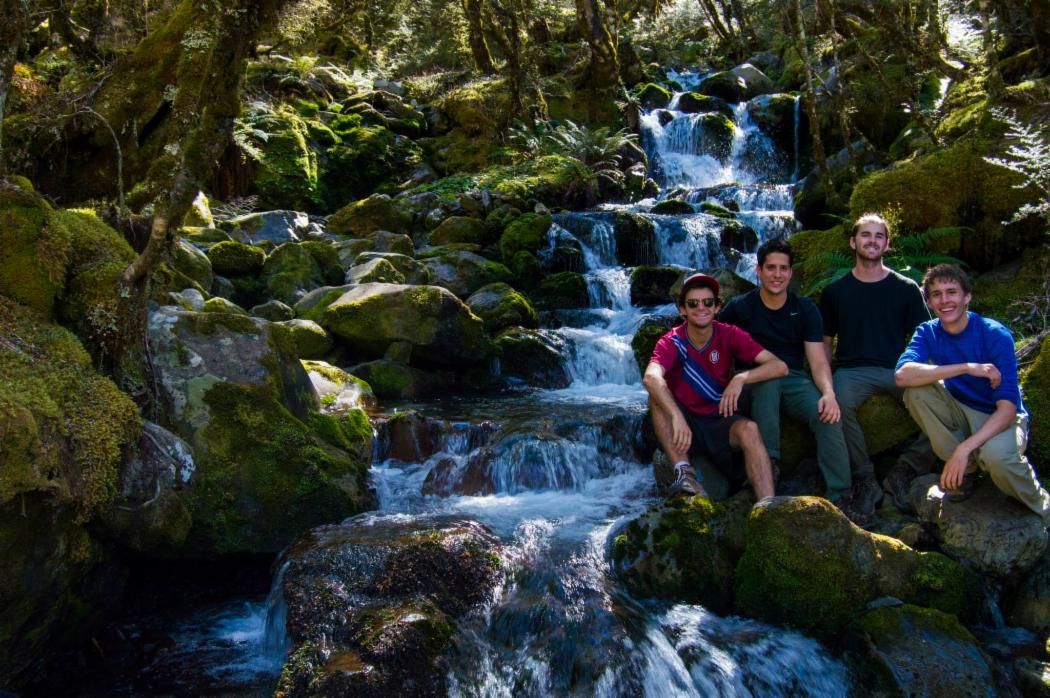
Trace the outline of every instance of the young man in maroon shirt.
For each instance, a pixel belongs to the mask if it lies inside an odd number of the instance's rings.
[[[743,474],[734,462],[736,451],[743,454],[744,470],[758,499],[774,495],[774,486],[770,459],[755,422],[738,414],[737,405],[744,385],[788,375],[787,365],[759,345],[742,329],[713,320],[721,306],[719,282],[712,277],[698,273],[685,278],[678,296],[677,308],[686,321],[663,336],[657,343],[642,381],[650,397],[649,403],[655,433],[662,448],[675,467],[676,480],[671,493],[708,496],[689,463],[689,454],[705,455],[730,483],[743,484]],[[733,374],[733,361],[757,364],[754,369]]]

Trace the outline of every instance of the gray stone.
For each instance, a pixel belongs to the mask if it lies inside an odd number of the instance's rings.
[[[357,284],[373,282],[377,282],[401,284],[405,282],[405,276],[388,261],[381,258],[374,258],[359,264],[356,264],[347,270],[345,280],[347,284]]]
[[[1045,634],[1050,628],[1050,550],[1047,550],[1025,576],[1017,588],[1008,596],[1003,605],[1008,623],[1013,626],[1020,626]]]
[[[391,252],[366,251],[359,254],[354,261],[355,266],[374,260],[382,259],[388,262],[399,272],[404,275],[405,283],[412,284],[429,284],[431,280],[430,272],[423,263],[408,255]]]
[[[341,369],[323,361],[313,360],[302,360],[303,367],[307,370],[309,378],[320,398],[323,412],[330,413],[337,413],[353,409],[368,409],[376,406],[376,398],[370,385],[365,381]]]
[[[744,99],[750,99],[759,95],[772,93],[775,89],[773,81],[755,66],[748,63],[744,63],[733,68],[731,72],[742,79],[745,85]]]
[[[465,251],[452,251],[427,259],[423,263],[430,270],[433,285],[444,287],[461,298],[465,298],[475,291],[486,285],[497,282],[507,282],[512,276],[510,270],[505,266],[474,253]]]
[[[286,304],[277,300],[270,300],[264,303],[254,306],[249,311],[251,315],[269,320],[275,322],[279,322],[293,319],[296,316],[294,310]]]
[[[332,337],[319,325],[311,320],[301,319],[294,319],[278,323],[290,331],[299,359],[315,359],[325,356],[332,348],[334,344]]]
[[[1047,534],[1045,526],[1039,517],[1015,500],[1005,495],[987,478],[981,479],[972,498],[962,502],[949,502],[938,485],[939,475],[932,474],[917,478],[912,483],[909,493],[910,500],[921,520],[933,528],[934,534],[943,550],[952,557],[968,563],[981,572],[998,577],[1010,577],[1030,569],[1047,548]]]
[[[268,242],[274,245],[300,241],[310,229],[311,221],[306,213],[287,210],[277,210],[247,214],[234,218],[222,225],[235,240],[249,244],[257,244]]]
[[[199,284],[206,291],[210,291],[213,279],[212,265],[207,255],[191,243],[179,237],[175,247],[172,263],[175,269]]]

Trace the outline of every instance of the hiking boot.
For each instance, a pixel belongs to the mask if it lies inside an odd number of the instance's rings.
[[[872,525],[874,521],[874,511],[861,509],[858,505],[854,490],[850,490],[837,501],[833,503],[850,521],[859,527],[865,529]]]
[[[879,486],[873,473],[866,473],[853,483],[851,490],[856,507],[860,511],[873,513],[883,498],[883,492],[881,487]]]
[[[917,476],[910,467],[902,463],[896,463],[882,481],[882,486],[885,494],[889,496],[892,502],[897,509],[905,513],[914,514],[915,510],[909,499],[910,484]]]
[[[956,503],[965,501],[973,495],[977,481],[980,477],[980,473],[977,469],[972,472],[965,474],[962,482],[958,488],[953,490],[947,490],[945,494],[948,501]]]
[[[694,496],[699,495],[704,497],[708,497],[706,490],[696,478],[694,469],[690,466],[682,466],[675,467],[676,478],[675,482],[671,485],[668,497],[683,496]]]

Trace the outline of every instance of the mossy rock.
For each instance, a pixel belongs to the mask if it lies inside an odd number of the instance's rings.
[[[224,298],[216,297],[207,300],[204,304],[201,312],[210,313],[222,313],[248,316],[248,313],[242,307]]]
[[[537,313],[527,298],[506,283],[498,282],[484,286],[471,294],[466,303],[473,313],[480,317],[484,323],[486,331],[493,334],[512,326],[531,328],[538,327],[539,322]]]
[[[275,322],[287,321],[293,319],[295,315],[294,310],[286,304],[276,300],[272,300],[253,307],[248,311],[252,316],[259,317]]]
[[[210,291],[213,278],[213,271],[211,263],[207,255],[192,244],[180,238],[176,243],[171,266],[186,276],[192,279],[205,291]]]
[[[291,109],[283,108],[268,116],[266,127],[268,138],[258,147],[261,154],[255,186],[259,193],[262,205],[268,209],[312,210],[319,206],[320,201],[317,153],[309,146],[310,134],[306,122]]]
[[[700,204],[699,208],[700,212],[723,219],[735,219],[735,214],[725,207],[719,204],[705,201]]]
[[[181,493],[194,521],[187,543],[187,552],[195,555],[275,552],[287,545],[296,534],[317,524],[341,519],[371,506],[372,500],[367,489],[367,462],[351,455],[347,450],[332,445],[325,437],[338,432],[352,442],[371,441],[371,430],[366,421],[356,433],[347,435],[339,425],[330,429],[317,426],[337,418],[315,413],[304,415],[304,422],[284,408],[266,386],[250,386],[218,381],[205,390],[202,398],[212,418],[195,436],[199,457],[198,470],[190,487]]]
[[[278,247],[266,258],[261,275],[267,293],[270,297],[291,305],[295,303],[307,292],[323,285],[343,282],[343,271],[335,248],[325,243],[311,241],[300,243],[286,243]]]
[[[613,540],[612,557],[615,566],[631,593],[637,597],[658,597],[672,599],[677,603],[699,603],[717,613],[727,613],[732,609],[734,569],[746,546],[747,519],[752,503],[749,493],[740,493],[727,501],[715,503],[704,497],[675,498],[656,506],[628,524]]]
[[[795,118],[798,98],[790,94],[773,94],[759,96],[749,101],[747,107],[748,114],[754,124],[774,142],[782,153],[790,157],[794,151],[795,139]],[[798,107],[798,130],[800,135],[805,133],[809,122],[804,120],[804,110]]]
[[[0,183],[0,228],[4,232],[0,239],[0,293],[48,315],[52,312],[56,296],[63,290],[67,268],[70,260],[71,237],[68,230],[52,222],[53,209],[43,198],[28,189]]]
[[[328,207],[336,207],[349,200],[355,200],[377,190],[385,191],[394,189],[395,180],[407,173],[421,161],[421,149],[412,141],[397,135],[383,125],[362,125],[340,128],[341,122],[353,119],[353,115],[337,117],[332,123],[337,142],[323,151],[319,179],[321,196]]]
[[[347,270],[346,283],[353,284],[379,282],[401,284],[405,282],[405,276],[386,259],[376,258],[353,266]]]
[[[680,96],[678,104],[678,110],[685,113],[706,113],[713,112],[722,114],[728,118],[734,118],[734,109],[723,99],[694,92],[687,92]]]
[[[695,213],[696,211],[692,204],[684,201],[673,199],[669,199],[659,202],[651,208],[651,213],[665,215],[686,215]]]
[[[790,240],[795,259],[793,270],[794,274],[793,282],[797,283],[799,290],[805,293],[829,271],[828,255],[841,255],[849,258],[853,254],[848,241],[848,230],[843,226],[837,226],[826,230],[805,230],[794,233]]]
[[[960,248],[942,251],[960,258],[975,269],[986,269],[1015,256],[1036,241],[1036,228],[1019,230],[1013,235],[1005,235],[1002,221],[1009,219],[1020,206],[1034,198],[1034,191],[1014,188],[1021,182],[1018,174],[987,162],[984,157],[999,154],[993,143],[971,140],[962,141],[930,154],[897,164],[891,168],[873,173],[857,183],[850,200],[850,214],[853,219],[865,212],[896,208],[899,212],[899,230],[921,232],[934,228],[965,226],[972,227],[973,231],[960,236]],[[959,177],[960,172],[968,172],[968,177]]]
[[[653,351],[658,340],[671,329],[666,322],[654,319],[646,319],[640,326],[632,338],[631,347],[640,370],[643,374],[651,359]]]
[[[877,608],[866,613],[857,623],[857,629],[866,639],[861,680],[873,693],[881,690],[888,694],[929,696],[933,698],[946,698],[964,695],[993,697],[999,694],[994,666],[976,639],[956,617],[933,609],[906,604],[899,606]]]
[[[497,337],[495,344],[500,357],[500,367],[501,375],[541,388],[558,389],[568,387],[571,382],[571,378],[564,364],[564,360],[560,351],[549,336],[539,331],[518,327],[514,327],[506,330]]]
[[[669,103],[672,96],[671,92],[665,88],[653,83],[647,83],[637,90],[636,97],[642,107],[647,109],[662,108],[666,107]]]
[[[464,216],[451,216],[443,221],[430,235],[430,243],[436,245],[442,245],[452,243],[462,243],[485,244],[487,236],[487,229],[484,221],[475,218]]]
[[[484,361],[491,352],[482,322],[454,295],[442,287],[368,283],[351,288],[344,292],[340,289],[328,294],[308,313],[308,317],[315,320],[351,348],[367,356],[382,356],[393,342],[410,342],[424,361],[436,365],[469,365]]]
[[[1029,437],[1028,456],[1040,471],[1045,473],[1050,466],[1050,336],[1042,341],[1039,353],[1035,361],[1022,377],[1021,386],[1025,403],[1032,417]]]
[[[535,255],[546,240],[547,233],[552,224],[553,220],[549,215],[530,213],[521,216],[508,225],[501,236],[499,243],[500,252],[505,263],[510,265],[518,252],[525,252]]]
[[[94,371],[92,357],[70,331],[47,322],[42,314],[0,295],[0,336],[5,338],[5,348],[0,349],[0,476],[0,506],[32,491],[45,495],[54,505],[66,507],[81,522],[100,513],[116,496],[118,473],[124,451],[137,440],[141,427],[137,405],[110,380]]]
[[[850,626],[873,600],[885,595],[971,619],[980,606],[981,590],[979,578],[963,566],[937,553],[918,553],[894,538],[868,533],[853,525],[828,501],[813,497],[776,497],[754,506],[748,521],[747,547],[736,568],[735,603],[737,611],[766,621],[807,630],[821,636],[834,637]]]
[[[380,230],[404,234],[410,231],[411,218],[388,196],[381,194],[375,194],[367,198],[353,202],[340,209],[329,217],[326,227],[327,232],[354,237],[365,237]]]
[[[705,113],[697,116],[694,131],[698,138],[697,147],[697,152],[711,156],[722,162],[726,162],[731,154],[733,141],[737,128],[729,118],[719,113]]]
[[[658,266],[638,266],[631,272],[630,281],[631,305],[661,305],[676,301],[671,292],[672,287],[684,276],[684,272],[679,268]]]
[[[697,90],[700,94],[708,95],[722,99],[730,103],[735,103],[745,100],[747,92],[747,85],[744,79],[730,71],[721,71],[713,74],[705,78],[700,84]]]
[[[334,345],[332,337],[319,325],[313,321],[302,319],[293,319],[279,323],[291,332],[291,338],[300,359],[318,359],[330,352]]]
[[[513,275],[508,267],[471,252],[455,251],[426,259],[424,263],[431,275],[431,284],[444,287],[461,298],[466,298],[475,291],[489,284],[509,281]]]
[[[301,363],[308,374],[312,383],[320,398],[323,410],[328,413],[340,413],[348,409],[373,408],[376,404],[374,391],[368,382],[344,370],[323,361],[303,359]]]
[[[419,369],[397,361],[384,358],[356,365],[351,368],[352,373],[369,384],[377,397],[393,399],[419,399],[447,393],[453,384],[453,377],[446,372]]]
[[[409,197],[428,192],[436,193],[446,200],[454,200],[462,193],[477,189],[491,191],[520,209],[528,199],[533,198],[549,206],[572,207],[580,208],[594,205],[592,194],[595,183],[594,172],[574,158],[562,155],[546,155],[513,165],[500,165],[483,168],[487,161],[472,169],[481,171],[474,175],[458,174],[406,191],[404,196]]]
[[[426,266],[411,256],[393,252],[386,252],[366,251],[359,254],[354,260],[354,265],[366,264],[375,260],[382,260],[388,263],[405,278],[405,283],[416,284],[429,284],[431,280],[430,272]]]
[[[622,211],[614,213],[612,220],[615,235],[617,255],[621,263],[628,266],[651,265],[658,264],[656,231],[655,224],[651,219],[632,212]]]
[[[267,255],[261,248],[232,240],[227,240],[215,244],[209,247],[206,254],[211,262],[212,268],[215,273],[228,277],[235,277],[255,274],[262,269]]]
[[[1013,320],[1021,314],[1017,302],[1040,296],[1043,292],[1045,280],[1050,277],[1050,245],[1044,244],[1024,250],[1019,257],[1003,265],[975,277],[973,281],[974,292],[971,303],[971,309],[986,316],[994,318],[1011,327],[1016,336],[1022,336],[1032,329],[1015,325]]]
[[[544,308],[552,309],[561,308],[578,308],[589,307],[590,302],[586,281],[581,274],[574,272],[560,272],[547,277],[541,282],[538,293],[539,297]]]

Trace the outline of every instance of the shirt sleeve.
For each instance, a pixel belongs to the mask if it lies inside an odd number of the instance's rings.
[[[823,323],[823,336],[835,337],[838,333],[837,312],[837,299],[835,296],[835,292],[832,286],[827,286],[822,294],[819,307]]]
[[[927,338],[931,328],[928,323],[923,323],[916,328],[909,343],[899,358],[895,370],[899,370],[903,365],[910,362],[923,364],[928,363],[930,359]]]
[[[650,361],[663,367],[667,371],[673,368],[676,364],[679,358],[677,349],[671,339],[671,332],[668,332],[657,341]]]
[[[734,359],[749,364],[753,364],[758,354],[765,350],[761,345],[752,338],[750,334],[739,328],[731,326],[730,330],[731,346]]]
[[[908,295],[908,300],[904,330],[905,334],[912,333],[918,325],[931,319],[929,311],[918,285],[913,282],[907,285],[906,291]]]
[[[803,341],[808,342],[823,342],[824,330],[821,315],[815,303],[807,298],[800,298],[800,305],[803,321]]]
[[[991,392],[993,401],[1004,400],[1012,402],[1019,410],[1021,406],[1021,399],[1018,380],[1017,364],[1012,335],[1008,329],[1002,326],[984,328],[987,338],[988,362],[994,364],[1001,374],[1001,381],[998,387]]]

